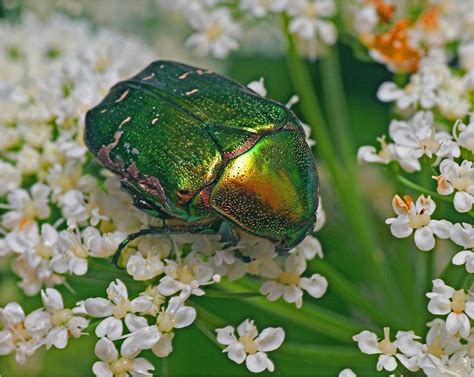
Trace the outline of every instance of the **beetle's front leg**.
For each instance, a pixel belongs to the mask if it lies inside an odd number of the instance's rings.
[[[119,245],[112,259],[112,263],[116,266],[118,267],[117,263],[120,256],[122,252],[127,246],[129,243],[138,238],[146,235],[153,234],[162,234],[169,233],[169,229],[165,228],[147,228],[139,231],[135,233],[133,233],[127,236],[127,238],[122,241]]]

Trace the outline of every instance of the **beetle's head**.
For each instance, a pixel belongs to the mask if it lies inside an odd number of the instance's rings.
[[[275,241],[277,250],[284,251],[292,248],[302,241],[305,236],[313,230],[316,219],[316,211],[318,204],[318,178],[311,152],[305,140],[304,134],[298,129],[284,129],[268,134],[259,139],[251,149],[228,162],[220,178],[213,187],[210,197],[210,205],[218,214],[249,233]]]

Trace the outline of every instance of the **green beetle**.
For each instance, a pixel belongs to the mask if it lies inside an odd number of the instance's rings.
[[[318,177],[312,154],[305,140],[304,130],[295,115],[283,105],[260,96],[245,86],[210,71],[171,61],[155,61],[135,76],[115,85],[101,103],[87,112],[84,138],[87,146],[102,165],[120,176],[123,189],[132,196],[135,206],[166,221],[162,228],[145,229],[128,237],[120,246],[114,258],[115,263],[121,250],[130,241],[144,234],[184,232],[217,232],[223,224],[237,227],[250,234],[274,241],[277,250],[283,252],[295,247],[314,228],[318,203]]]

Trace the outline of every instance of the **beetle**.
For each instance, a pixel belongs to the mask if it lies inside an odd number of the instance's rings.
[[[247,87],[214,72],[171,61],[155,61],[135,76],[116,84],[99,104],[87,112],[84,136],[85,143],[99,163],[119,176],[123,190],[130,194],[136,207],[164,220],[164,227],[144,229],[127,237],[120,245],[113,259],[115,264],[122,249],[132,240],[146,234],[190,232],[195,233],[217,232],[225,226],[231,229],[238,228],[250,234],[273,241],[278,252],[284,253],[299,244],[314,228],[318,203],[318,175],[311,151],[305,140],[305,133],[297,117],[284,105],[262,97]]]

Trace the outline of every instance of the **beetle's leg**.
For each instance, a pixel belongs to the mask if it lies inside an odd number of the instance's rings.
[[[119,245],[113,257],[112,262],[114,265],[118,267],[117,263],[122,251],[125,249],[130,242],[142,236],[148,235],[151,234],[166,233],[166,231],[164,231],[160,232],[161,228],[146,228],[148,229],[143,229],[135,233],[133,233],[127,236],[127,238],[122,241]]]

